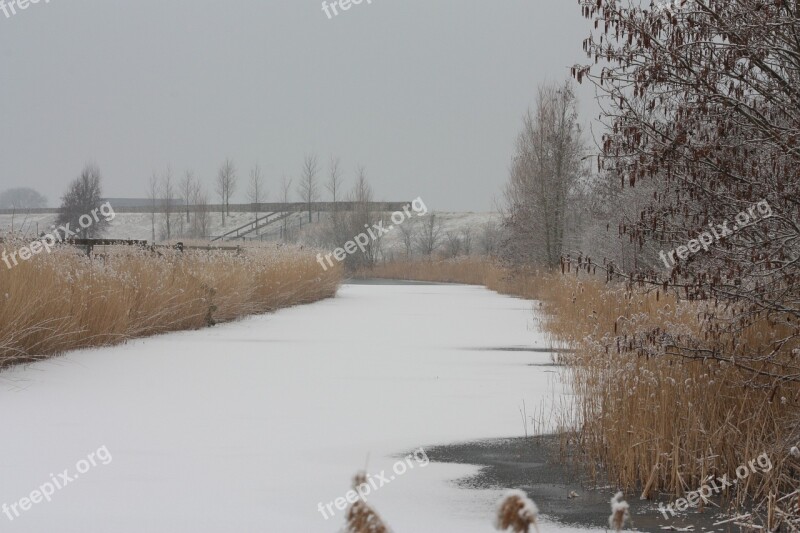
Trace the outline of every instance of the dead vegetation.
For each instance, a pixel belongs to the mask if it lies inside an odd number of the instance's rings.
[[[524,492],[517,490],[509,490],[498,503],[494,524],[496,531],[509,531],[513,533],[530,533],[534,530],[539,533],[537,520],[539,511],[536,505]],[[346,523],[343,533],[392,533],[392,531],[375,510],[362,499],[358,499],[348,507],[346,514]],[[357,473],[353,480],[352,487],[356,491],[359,486],[366,483],[367,475],[362,471]],[[612,512],[614,508],[612,500]]]
[[[530,500],[524,492],[517,490],[512,490],[507,492],[498,504],[495,527],[499,531],[510,531],[514,533],[530,533],[533,527],[538,532],[539,530],[537,522],[538,512],[538,508],[534,502]]]
[[[359,499],[348,507],[346,514],[346,525],[343,533],[392,533],[391,530],[373,508],[363,499]],[[359,471],[353,478],[352,488],[357,491],[363,485],[367,483],[367,477],[365,471]]]
[[[102,256],[90,258],[73,247],[61,246],[51,254],[43,253],[10,269],[0,263],[0,367],[55,355],[68,350],[117,344],[129,339],[180,330],[195,329],[249,315],[268,312],[288,306],[311,302],[334,295],[341,279],[341,268],[321,270],[312,252],[286,248],[280,250],[249,246],[242,254],[226,251],[179,251],[164,249],[155,254],[148,251],[128,248],[112,250]],[[8,241],[3,246],[10,251],[24,244]]]
[[[625,524],[629,519],[629,504],[622,499],[623,493],[618,491],[612,498],[610,502],[611,508],[611,514],[609,517],[609,526],[616,532],[620,532],[623,528]]]

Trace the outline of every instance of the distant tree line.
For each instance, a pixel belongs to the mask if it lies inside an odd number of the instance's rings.
[[[46,198],[34,189],[25,187],[12,188],[0,193],[0,209],[17,209],[21,210],[35,208],[41,208],[46,207],[47,203]]]

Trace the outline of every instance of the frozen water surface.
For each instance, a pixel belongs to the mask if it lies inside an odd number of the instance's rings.
[[[73,352],[63,357],[7,371],[0,376],[2,415],[0,503],[13,504],[67,469],[74,475],[78,461],[104,445],[113,459],[106,466],[99,462],[51,496],[51,501],[36,502],[12,521],[0,514],[1,531],[78,533],[335,532],[343,525],[343,511],[326,520],[317,508],[346,494],[353,474],[367,463],[370,473],[390,472],[399,455],[426,446],[485,438],[520,436],[524,431],[519,411],[524,399],[529,411],[564,391],[545,351],[501,348],[547,348],[545,338],[535,327],[532,303],[468,285],[344,284],[337,298],[198,331],[178,333],[134,341],[120,347]],[[498,491],[458,489],[452,481],[474,471],[473,466],[433,464],[408,470],[367,498],[397,533],[492,532],[492,516]]]

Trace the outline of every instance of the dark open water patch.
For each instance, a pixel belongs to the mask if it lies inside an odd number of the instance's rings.
[[[518,352],[551,353],[575,353],[575,349],[557,348],[552,348],[517,346],[509,346],[507,347],[471,347],[459,348],[459,350],[484,351],[495,351]]]
[[[477,465],[482,468],[477,474],[455,481],[459,486],[472,489],[522,489],[537,505],[543,515],[562,524],[583,527],[607,529],[610,512],[610,500],[616,491],[613,486],[595,487],[579,470],[558,463],[558,436],[544,436],[533,438],[497,439],[425,448],[430,460],[436,462]],[[625,529],[649,532],[662,532],[669,528],[685,528],[691,526],[695,533],[707,531],[731,532],[739,531],[739,527],[729,525],[713,526],[714,522],[724,519],[715,509],[708,508],[703,514],[694,509],[683,515],[665,519],[658,509],[658,502],[641,501],[638,494],[625,494],[625,500],[629,503],[634,525]],[[670,503],[670,498],[663,498],[664,504]],[[577,493],[577,497],[569,498],[572,492]]]

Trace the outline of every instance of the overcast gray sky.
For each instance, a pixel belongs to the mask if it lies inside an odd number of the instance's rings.
[[[539,82],[567,79],[570,65],[585,61],[581,43],[590,28],[575,0],[372,0],[328,20],[318,0],[165,0],[161,2],[118,0],[43,0],[8,19],[0,12],[0,190],[14,186],[35,186],[54,204],[87,160],[96,162],[104,175],[105,196],[145,197],[149,176],[171,164],[176,174],[192,168],[212,192],[215,173],[226,156],[235,159],[240,175],[236,201],[245,201],[246,178],[251,165],[259,161],[267,177],[271,200],[276,198],[280,177],[299,175],[304,154],[316,152],[325,163],[332,153],[341,157],[349,187],[357,164],[365,165],[378,200],[407,200],[421,195],[432,210],[491,210],[505,180],[523,112],[533,103]],[[591,88],[579,90],[585,123],[594,112]]]

